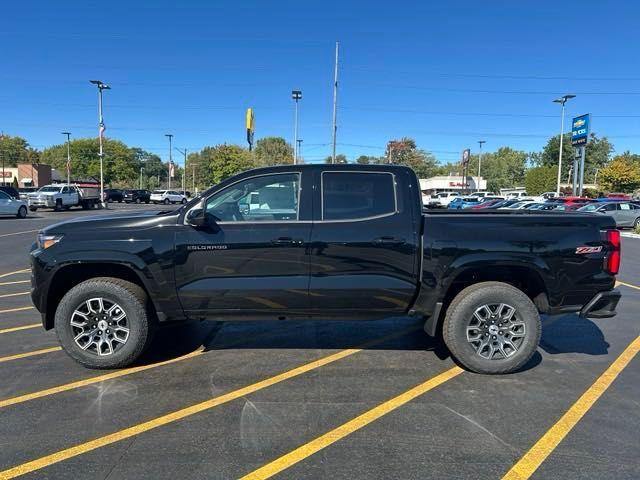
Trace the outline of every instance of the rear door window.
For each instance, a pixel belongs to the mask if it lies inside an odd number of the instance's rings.
[[[394,214],[397,210],[397,206],[394,175],[390,173],[380,172],[322,172],[322,220],[350,220],[370,218]]]

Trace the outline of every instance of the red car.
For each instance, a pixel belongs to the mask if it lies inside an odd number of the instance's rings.
[[[561,197],[550,200],[555,203],[559,203],[567,205],[578,205],[582,206],[595,200],[587,197],[569,196]]]

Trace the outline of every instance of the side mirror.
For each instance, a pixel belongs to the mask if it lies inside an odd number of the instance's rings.
[[[193,227],[198,228],[203,227],[207,225],[207,219],[205,213],[204,202],[201,202],[199,206],[192,209],[188,212],[186,222]]]

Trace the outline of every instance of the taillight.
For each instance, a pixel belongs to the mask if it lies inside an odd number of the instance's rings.
[[[608,273],[614,275],[618,274],[620,266],[621,258],[621,239],[619,230],[607,230],[607,241],[611,244],[612,250],[609,254],[607,258],[607,269]]]

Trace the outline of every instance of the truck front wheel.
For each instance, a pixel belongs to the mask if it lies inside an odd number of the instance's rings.
[[[147,296],[143,289],[137,285],[117,278],[101,277],[85,281],[72,288],[61,300],[55,313],[55,330],[60,343],[66,353],[79,363],[90,368],[101,369],[126,367],[134,362],[150,344],[153,330],[153,322],[150,317]]]
[[[500,282],[482,282],[466,288],[457,295],[448,307],[443,326],[443,338],[454,358],[469,370],[485,374],[502,374],[514,372],[523,367],[530,359],[537,349],[541,334],[541,323],[538,311],[532,301],[520,290],[508,284]]]

